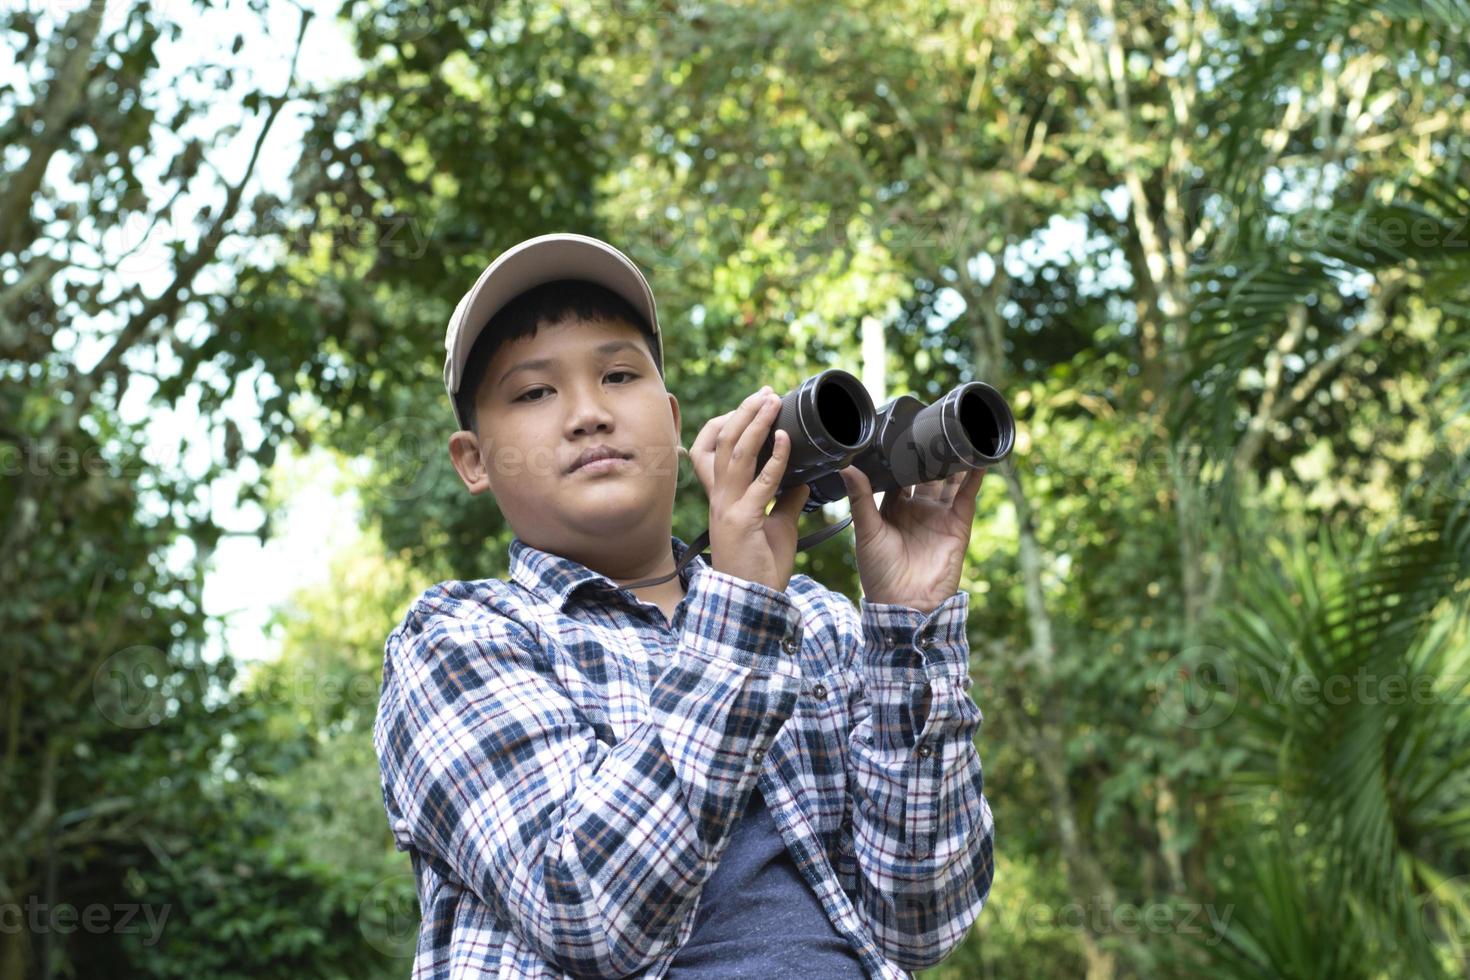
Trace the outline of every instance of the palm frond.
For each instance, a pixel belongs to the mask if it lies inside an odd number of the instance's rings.
[[[1462,179],[1470,170],[1470,150],[1461,150],[1441,173],[1413,180],[1388,200],[1346,200],[1314,217],[1277,216],[1289,230],[1271,232],[1272,215],[1261,212],[1245,220],[1235,254],[1197,267],[1190,275],[1194,297],[1185,370],[1180,380],[1193,396],[1173,401],[1167,425],[1176,436],[1194,435],[1213,459],[1228,459],[1240,441],[1247,409],[1239,395],[1242,378],[1250,371],[1261,372],[1295,309],[1317,328],[1315,345],[1301,337],[1293,353],[1311,364],[1321,361],[1356,324],[1351,312],[1367,308],[1355,296],[1358,282],[1406,282],[1401,296],[1389,299],[1383,315],[1390,321],[1406,296],[1413,295],[1444,319],[1443,341],[1451,355],[1434,390],[1460,397],[1459,408],[1470,409],[1465,382],[1470,379],[1470,348],[1464,345],[1465,328],[1470,322],[1470,246],[1470,188]],[[1219,468],[1218,482],[1228,481],[1235,475],[1230,467]],[[1317,228],[1310,235],[1299,232],[1305,224]]]
[[[1200,932],[1167,957],[1175,975],[1225,980],[1276,978],[1280,980],[1361,980],[1377,976],[1367,931],[1358,922],[1351,906],[1335,899],[1312,872],[1301,841],[1292,839],[1288,830],[1281,826],[1268,832],[1247,859],[1245,867],[1216,898],[1227,927],[1221,935]]]
[[[1240,689],[1229,732],[1249,754],[1239,773],[1248,792],[1279,790],[1284,824],[1307,826],[1309,839],[1298,848],[1320,860],[1322,871],[1300,887],[1317,891],[1316,901],[1350,903],[1360,927],[1394,937],[1396,961],[1422,975],[1432,975],[1438,950],[1425,930],[1408,930],[1436,876],[1464,874],[1470,838],[1470,704],[1465,695],[1465,666],[1470,663],[1470,504],[1441,497],[1384,537],[1350,552],[1324,531],[1315,549],[1298,540],[1247,566],[1240,577],[1237,602],[1222,614],[1223,641],[1235,656]],[[1274,946],[1253,931],[1233,941],[1231,956],[1267,955],[1270,975],[1304,976],[1281,936]],[[1285,914],[1292,893],[1281,893],[1262,912]]]
[[[1232,89],[1234,109],[1228,138],[1222,143],[1222,182],[1237,199],[1254,193],[1269,155],[1259,136],[1277,123],[1285,101],[1310,78],[1326,70],[1322,62],[1327,51],[1371,50],[1387,54],[1394,65],[1412,53],[1426,51],[1431,41],[1438,44],[1453,64],[1461,64],[1470,41],[1470,0],[1280,0],[1257,7],[1245,17],[1254,33],[1264,40],[1260,49],[1249,54],[1236,74],[1224,81]]]

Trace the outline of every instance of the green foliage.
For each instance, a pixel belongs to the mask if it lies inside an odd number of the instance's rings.
[[[930,399],[973,377],[999,385],[1021,424],[1013,459],[986,478],[965,579],[987,791],[997,818],[997,878],[990,904],[957,950],[925,977],[1179,976],[1327,978],[1463,975],[1470,932],[1465,477],[1470,471],[1470,351],[1463,69],[1470,18],[1460,0],[1183,5],[963,2],[474,3],[350,0],[340,11],[363,66],[330,87],[246,90],[237,125],[263,135],[288,101],[307,124],[285,199],[219,179],[226,128],[199,126],[240,65],[199,63],[181,87],[159,69],[161,47],[181,33],[162,5],[7,11],[0,22],[25,79],[0,85],[0,515],[0,823],[0,902],[132,903],[171,913],[157,943],[140,932],[0,934],[0,980],[34,973],[49,950],[54,975],[385,976],[405,973],[415,899],[408,864],[387,833],[369,736],[385,636],[415,593],[435,580],[503,575],[509,531],[491,499],[467,497],[446,456],[452,418],[440,379],[443,327],[467,283],[504,247],[541,231],[581,230],[618,243],[651,274],[688,444],[703,423],[764,382],[783,388],[831,365],[859,373],[882,398],[909,391]],[[278,449],[288,441],[352,468],[366,533],[329,557],[327,582],[278,611],[279,656],[248,671],[208,654],[201,577],[224,531],[201,489],[218,476],[238,476],[242,501],[282,504]],[[205,472],[187,476],[143,453],[144,433],[120,420],[132,385],[159,411],[197,402],[217,440]],[[857,597],[847,536],[800,555],[798,569]],[[673,528],[688,541],[708,522],[703,492],[684,471]],[[215,200],[194,234],[165,219],[169,200],[186,192]],[[159,259],[137,276],[92,246],[118,237]],[[256,419],[225,418],[241,384],[254,385]],[[83,358],[76,324],[109,342]]]

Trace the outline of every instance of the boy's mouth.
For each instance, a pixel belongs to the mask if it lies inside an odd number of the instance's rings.
[[[576,472],[590,466],[596,467],[598,471],[615,468],[632,457],[631,453],[608,446],[597,446],[583,452],[573,463],[567,472]]]
[[[579,467],[574,471],[574,475],[579,474],[593,475],[620,469],[629,465],[629,460],[619,457],[607,457],[602,459],[596,460]]]

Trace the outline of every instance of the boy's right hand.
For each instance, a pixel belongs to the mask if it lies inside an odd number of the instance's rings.
[[[711,566],[716,570],[784,592],[793,573],[797,538],[797,522],[810,491],[806,483],[786,490],[767,516],[766,510],[782,480],[790,453],[790,435],[777,430],[771,455],[759,474],[754,474],[754,462],[778,416],[781,400],[768,386],[750,396],[734,411],[710,420],[700,432],[690,450],[691,462],[710,499]]]

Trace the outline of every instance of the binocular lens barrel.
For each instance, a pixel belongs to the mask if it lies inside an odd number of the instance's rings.
[[[775,431],[784,429],[790,438],[790,453],[780,491],[804,483],[821,473],[840,468],[872,441],[875,423],[875,410],[868,391],[854,375],[838,369],[827,369],[807,379],[795,389],[784,395],[777,419],[755,462],[755,472],[759,473],[773,451]]]
[[[982,382],[969,382],[953,389],[928,407],[907,396],[886,407],[880,419],[880,439],[872,454],[865,454],[856,463],[870,478],[874,491],[915,485],[945,477],[959,468],[974,469],[1004,460],[1014,444],[1014,416],[997,390]]]
[[[829,457],[837,457],[864,447],[872,434],[874,412],[871,399],[866,390],[854,376],[838,370],[829,370],[814,377],[809,383],[800,387],[783,403],[781,417],[784,422],[789,409],[791,418],[812,449]],[[793,448],[799,441],[793,437]]]
[[[1014,444],[1015,430],[1014,417],[1008,405],[995,388],[981,382],[972,382],[954,389],[941,403],[949,440],[957,455],[974,468],[998,462],[1009,454]]]

